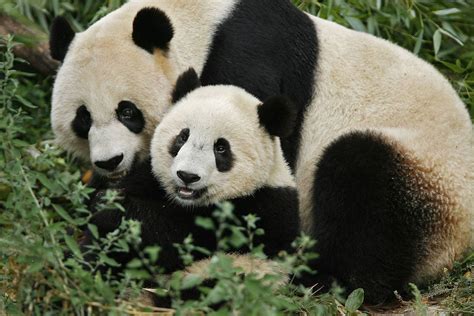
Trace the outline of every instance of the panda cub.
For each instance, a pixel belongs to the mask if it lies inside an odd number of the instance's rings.
[[[240,88],[229,86],[210,86],[197,89],[200,85],[196,72],[192,68],[178,78],[173,94],[174,105],[157,128],[151,143],[151,160],[138,165],[124,178],[119,186],[123,193],[125,213],[118,210],[102,210],[94,214],[91,223],[95,224],[102,236],[118,228],[123,217],[141,222],[141,248],[156,244],[162,248],[157,264],[167,273],[184,268],[174,243],[182,243],[188,235],[192,233],[194,245],[214,251],[217,244],[215,232],[195,226],[196,217],[211,217],[219,202],[230,201],[234,206],[234,214],[240,219],[251,213],[260,218],[257,224],[266,234],[256,237],[255,243],[264,245],[264,251],[270,258],[282,250],[291,250],[291,244],[299,233],[298,197],[291,171],[283,156],[279,138],[291,132],[295,122],[295,113],[290,102],[285,97],[273,97],[263,103]],[[123,266],[137,254],[132,252],[114,254],[113,258]],[[86,231],[86,240],[83,246],[87,246],[92,240],[92,234]],[[230,250],[236,253],[245,253],[248,248]],[[203,255],[195,252],[195,259],[204,259]]]

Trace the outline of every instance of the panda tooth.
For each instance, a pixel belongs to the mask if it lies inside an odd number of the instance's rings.
[[[193,195],[194,191],[190,189],[186,188],[180,188],[180,191],[179,189],[180,194],[184,195],[185,196],[189,196]]]

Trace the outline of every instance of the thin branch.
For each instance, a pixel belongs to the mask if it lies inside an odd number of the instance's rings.
[[[27,26],[19,22],[10,16],[0,12],[0,36],[5,36],[11,34],[18,38],[26,38],[33,41],[33,44],[20,44],[14,47],[14,51],[15,55],[29,62],[29,63],[38,73],[45,75],[54,75],[59,65],[59,63],[50,57],[49,46],[46,40],[41,40],[47,38],[46,34],[40,31]]]

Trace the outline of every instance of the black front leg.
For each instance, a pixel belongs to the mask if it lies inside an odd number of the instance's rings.
[[[265,187],[256,191],[252,196],[236,199],[232,201],[235,206],[235,212],[240,216],[244,216],[248,214],[254,214],[260,218],[256,225],[265,231],[264,236],[258,236],[255,241],[258,244],[263,244],[265,253],[270,256],[275,256],[281,250],[292,251],[291,243],[296,239],[300,232],[300,227],[298,209],[299,208],[297,192],[295,188],[285,187]]]

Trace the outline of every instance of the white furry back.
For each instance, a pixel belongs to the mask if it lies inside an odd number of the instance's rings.
[[[474,152],[472,142],[473,133],[471,121],[464,105],[447,80],[432,66],[400,47],[370,35],[353,31],[331,22],[313,17],[318,34],[320,51],[317,71],[315,75],[317,84],[313,101],[306,113],[296,171],[296,182],[299,189],[302,221],[305,231],[311,231],[312,184],[317,162],[325,147],[341,135],[353,130],[372,130],[381,132],[398,144],[402,150],[419,162],[423,172],[432,176],[431,183],[435,186],[441,186],[453,217],[464,219],[465,227],[455,227],[461,230],[453,249],[461,249],[465,243],[469,223],[474,223],[470,217],[474,208],[473,192],[474,184]]]

